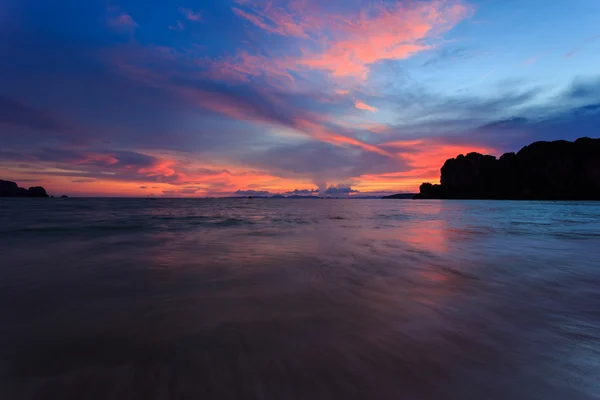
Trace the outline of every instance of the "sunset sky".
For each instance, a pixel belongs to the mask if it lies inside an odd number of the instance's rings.
[[[583,136],[600,137],[600,0],[445,0],[423,1],[373,0],[182,0],[178,1],[104,0],[4,0],[0,4],[0,177],[26,187],[42,184],[52,195],[91,196],[218,196],[270,194],[369,195],[415,191],[423,181],[439,182],[439,170],[445,159],[471,151],[499,155],[538,140],[574,139]]]

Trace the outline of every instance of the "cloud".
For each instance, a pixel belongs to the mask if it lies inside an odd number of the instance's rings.
[[[234,8],[235,13],[266,32],[286,36],[290,36],[306,40],[311,44],[302,48],[303,54],[298,57],[288,57],[276,61],[289,70],[311,69],[324,71],[335,77],[349,77],[362,80],[366,79],[371,65],[384,60],[397,60],[406,59],[416,53],[434,48],[435,44],[430,42],[468,16],[471,12],[470,8],[458,1],[450,2],[440,0],[427,3],[423,2],[408,2],[389,3],[379,2],[367,12],[344,14],[328,13],[316,6],[307,6],[295,1],[287,5],[272,6],[271,2],[262,2],[244,3],[245,11],[240,8]]]
[[[345,196],[343,197],[351,195],[349,194],[359,193],[359,191],[351,188],[349,185],[343,184],[339,184],[337,185],[333,185],[328,187],[324,192],[325,195],[334,196],[334,197]]]
[[[308,196],[317,194],[319,193],[319,189],[295,189],[292,191],[288,191],[284,193],[287,195],[304,196]]]
[[[567,88],[563,95],[566,99],[596,99],[600,100],[600,77],[586,78],[581,78],[581,77],[574,80],[571,85]]]
[[[483,130],[504,129],[509,129],[514,127],[523,126],[528,123],[528,119],[523,117],[513,117],[515,118],[504,119],[487,123],[479,128]]]
[[[437,175],[441,167],[446,160],[462,153],[477,152],[484,154],[495,154],[496,150],[490,147],[473,144],[458,144],[446,143],[441,139],[437,138],[425,139],[401,140],[386,143],[381,145],[397,153],[408,165],[406,177],[409,175],[417,176],[426,175]]]
[[[497,152],[516,149],[532,140],[584,135],[597,136],[600,100],[596,80],[582,77],[561,92],[552,87],[540,89],[524,79],[516,86],[490,84],[484,93],[474,82],[467,82],[462,90],[453,90],[469,69],[436,87],[446,76],[425,71],[412,74],[411,67],[422,65],[430,67],[481,54],[472,49],[450,48],[443,36],[470,13],[463,1],[377,1],[347,0],[259,1],[235,2],[234,7],[245,13],[219,13],[221,28],[212,24],[196,25],[179,14],[168,21],[180,19],[188,31],[193,26],[212,35],[227,24],[236,24],[227,35],[200,48],[188,34],[165,35],[165,21],[139,20],[146,33],[135,40],[126,40],[104,31],[106,41],[84,35],[75,42],[49,34],[41,38],[18,32],[0,45],[1,52],[15,62],[0,64],[6,94],[18,93],[25,101],[8,99],[13,105],[0,107],[3,134],[7,137],[0,152],[0,169],[5,176],[53,179],[53,186],[120,195],[145,195],[140,186],[177,196],[231,195],[235,190],[303,195],[323,194],[332,186],[339,192],[355,190],[361,193],[413,190],[423,181],[435,180],[445,159],[468,151]],[[410,62],[403,62],[401,46],[417,46],[416,53],[430,49]],[[79,127],[58,117],[57,109],[70,113],[68,121],[88,121],[91,127]],[[85,142],[74,144],[53,132],[68,132]],[[117,8],[107,14],[115,18],[123,13]],[[168,16],[168,4],[155,12]],[[72,185],[73,181],[95,180],[87,184]],[[163,34],[146,37],[152,28]],[[463,8],[457,13],[451,9],[455,4]],[[150,45],[148,41],[163,40],[159,45]]]
[[[130,32],[134,30],[139,27],[136,21],[128,13],[120,12],[116,15],[110,16],[108,19],[108,26],[117,31],[125,31]]]
[[[78,180],[73,180],[70,182],[75,183],[91,183],[96,182],[96,179],[76,179]]]
[[[8,124],[42,130],[48,130],[58,132],[69,130],[69,126],[58,118],[46,112],[29,106],[19,101],[0,95],[0,123]]]
[[[190,9],[179,7],[179,12],[185,16],[189,21],[199,22],[203,22],[203,18],[201,13],[200,12],[196,12]]]
[[[336,27],[337,32],[334,39],[324,52],[306,56],[300,60],[301,64],[310,68],[322,69],[330,72],[335,76],[349,76],[357,78],[365,78],[368,72],[369,65],[384,60],[398,60],[407,58],[418,52],[430,49],[434,46],[423,41],[442,32],[449,29],[468,14],[468,8],[459,4],[448,7],[441,1],[431,3],[416,3],[408,5],[400,3],[387,7],[381,6],[381,10],[372,15],[362,14],[356,19],[347,19],[341,24]]]
[[[528,59],[523,62],[523,66],[529,66],[534,64],[544,55],[542,54],[537,54]]]
[[[178,20],[176,21],[176,25],[169,25],[169,29],[174,30],[183,31],[185,28],[182,22]]]
[[[574,56],[581,51],[588,45],[598,40],[600,40],[600,35],[596,36],[594,36],[589,38],[585,40],[577,46],[572,50],[564,55],[564,58],[570,58]]]
[[[483,80],[487,79],[488,77],[494,74],[497,69],[497,67],[494,67],[489,70],[482,75],[481,78]]]
[[[378,109],[369,105],[365,103],[360,101],[356,101],[355,104],[354,104],[357,109],[364,110],[372,112],[377,112],[378,110]]]
[[[233,194],[240,196],[270,196],[272,192],[265,190],[238,190]]]
[[[287,5],[268,3],[262,1],[258,1],[251,3],[238,1],[239,5],[247,7],[247,12],[239,7],[233,7],[232,9],[235,14],[251,23],[266,32],[285,36],[290,36],[302,38],[308,38],[313,30],[322,24],[322,19],[313,14],[306,14],[306,5],[298,1],[292,1]]]
[[[181,189],[179,190],[164,190],[162,191],[162,195],[166,197],[185,197],[185,195],[191,195],[195,194],[198,190],[190,189]],[[150,196],[154,196],[151,193]]]
[[[541,140],[545,141],[556,140],[574,140],[580,137],[598,137],[600,133],[598,129],[600,125],[600,102],[566,109],[545,114],[540,118],[539,114],[541,110],[528,110],[520,117],[516,117],[510,120],[499,121],[486,124],[480,128],[476,128],[465,134],[470,136],[480,143],[489,143],[500,149],[499,153],[507,151],[515,151],[532,142]],[[534,117],[527,118],[530,112]]]
[[[145,186],[141,186],[138,188],[142,189],[146,189],[149,187]]]
[[[431,67],[450,62],[469,59],[481,56],[489,55],[490,53],[483,52],[473,49],[466,47],[457,47],[453,48],[443,48],[438,50],[422,64],[422,67]]]
[[[327,143],[312,141],[302,144],[282,144],[270,147],[262,151],[246,152],[239,157],[239,163],[271,172],[276,175],[293,179],[309,179],[311,183],[320,188],[327,189],[319,182],[341,182],[368,173],[375,174],[407,170],[407,165],[403,160],[395,156],[389,157],[385,155],[363,150],[355,147],[342,147]]]
[[[174,160],[165,159],[133,151],[84,151],[54,148],[43,148],[33,153],[28,154],[26,159],[37,165],[35,169],[41,174],[61,176],[77,176],[77,178],[104,179],[163,182],[175,184],[182,184],[190,179],[184,166]]]
[[[235,90],[230,87],[204,83],[198,89],[191,86],[177,86],[172,89],[181,97],[205,109],[239,120],[280,125],[293,129],[314,139],[343,147],[348,146],[358,147],[365,150],[389,156],[386,152],[362,140],[347,135],[328,124],[319,115],[294,108],[292,103],[294,99],[288,96],[284,99],[282,95],[274,92],[256,88],[250,85],[244,86],[236,85]]]

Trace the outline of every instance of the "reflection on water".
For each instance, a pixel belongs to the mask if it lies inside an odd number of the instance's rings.
[[[353,398],[382,399],[591,399],[600,397],[600,259],[600,203],[586,203],[327,200],[320,201],[263,199],[215,200],[15,200],[0,200],[0,396],[9,399],[67,398],[78,399],[309,399]]]

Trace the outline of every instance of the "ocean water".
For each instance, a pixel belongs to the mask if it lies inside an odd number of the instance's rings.
[[[555,399],[600,399],[600,202],[527,202],[465,201],[229,199],[217,200],[61,199],[0,199],[0,399]]]

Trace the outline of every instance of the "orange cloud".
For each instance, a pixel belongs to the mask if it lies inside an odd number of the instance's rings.
[[[416,139],[383,143],[380,147],[387,149],[396,156],[404,160],[409,168],[405,171],[380,174],[367,174],[354,178],[360,183],[355,186],[363,192],[371,191],[376,192],[390,192],[399,191],[416,192],[423,182],[439,183],[441,168],[447,159],[471,152],[478,152],[484,154],[495,154],[495,149],[476,145],[456,145],[440,143],[430,139]]]
[[[460,154],[464,154],[472,152],[476,152],[484,154],[492,154],[496,151],[493,148],[476,145],[459,145],[439,143],[429,139],[420,139],[418,140],[398,141],[385,143],[383,147],[390,147],[398,149],[398,155],[402,158],[408,161],[411,166],[417,169],[426,168],[433,168],[439,170],[445,161],[450,158],[453,158]]]
[[[360,101],[356,101],[355,104],[355,106],[357,109],[364,110],[372,112],[377,112],[378,110],[378,109],[365,103]]]
[[[157,163],[149,167],[138,169],[138,173],[143,174],[149,177],[154,176],[162,176],[167,177],[174,176],[176,173],[174,169],[176,162],[173,160],[159,160]]]

